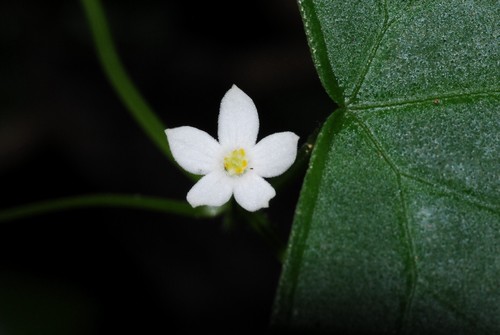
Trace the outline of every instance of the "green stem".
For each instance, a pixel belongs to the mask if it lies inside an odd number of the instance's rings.
[[[100,0],[81,0],[84,9],[89,23],[100,63],[110,83],[131,115],[156,146],[168,157],[171,162],[178,166],[173,157],[164,131],[166,127],[156,115],[140,93],[130,78],[120,60],[112,39]],[[200,179],[180,169],[189,177],[194,180]]]
[[[245,216],[249,223],[251,228],[259,234],[268,245],[272,248],[275,253],[278,260],[283,264],[285,249],[286,245],[282,239],[278,235],[271,225],[271,223],[265,215],[259,212],[255,212]]]
[[[137,195],[115,194],[96,194],[56,199],[34,203],[0,211],[0,222],[3,222],[64,210],[93,207],[109,207],[130,208],[162,212],[192,218],[211,218],[219,215],[225,210],[224,206],[215,208],[213,207],[201,207],[193,208],[184,201],[179,201],[161,198]]]

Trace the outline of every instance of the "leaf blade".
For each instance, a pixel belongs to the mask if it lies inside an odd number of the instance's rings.
[[[500,176],[499,57],[498,42],[500,17],[495,1],[427,1],[415,2],[383,1],[347,3],[339,1],[305,0],[300,2],[305,24],[315,19],[321,33],[308,32],[309,39],[324,39],[324,48],[312,51],[320,77],[328,93],[340,89],[346,103],[345,108],[335,112],[325,123],[314,151],[299,201],[275,304],[273,320],[274,326],[297,330],[342,333],[498,333],[500,329],[500,255]],[[340,88],[328,86],[333,74]]]

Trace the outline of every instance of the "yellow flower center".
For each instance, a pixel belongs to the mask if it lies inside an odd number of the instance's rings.
[[[232,176],[237,175],[242,175],[246,170],[248,165],[248,161],[244,149],[235,149],[228,155],[224,159],[224,167],[228,174]]]

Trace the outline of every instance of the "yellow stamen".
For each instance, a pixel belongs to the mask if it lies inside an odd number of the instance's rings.
[[[224,158],[224,167],[228,174],[232,176],[235,175],[239,175],[243,174],[246,170],[248,165],[248,161],[244,149],[240,148],[232,151],[231,153]]]

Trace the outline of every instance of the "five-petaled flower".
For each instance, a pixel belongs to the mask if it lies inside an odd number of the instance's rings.
[[[176,162],[184,169],[193,174],[204,175],[191,189],[187,195],[187,200],[194,208],[201,205],[220,206],[228,202],[233,194],[237,202],[245,209],[249,211],[255,211],[269,206],[269,202],[276,194],[274,189],[264,178],[276,177],[286,171],[294,163],[297,153],[297,145],[299,137],[291,132],[282,132],[269,135],[256,143],[259,127],[259,121],[257,111],[252,99],[234,84],[222,99],[218,121],[218,141],[205,132],[192,127],[186,126],[165,130],[172,154]]]

